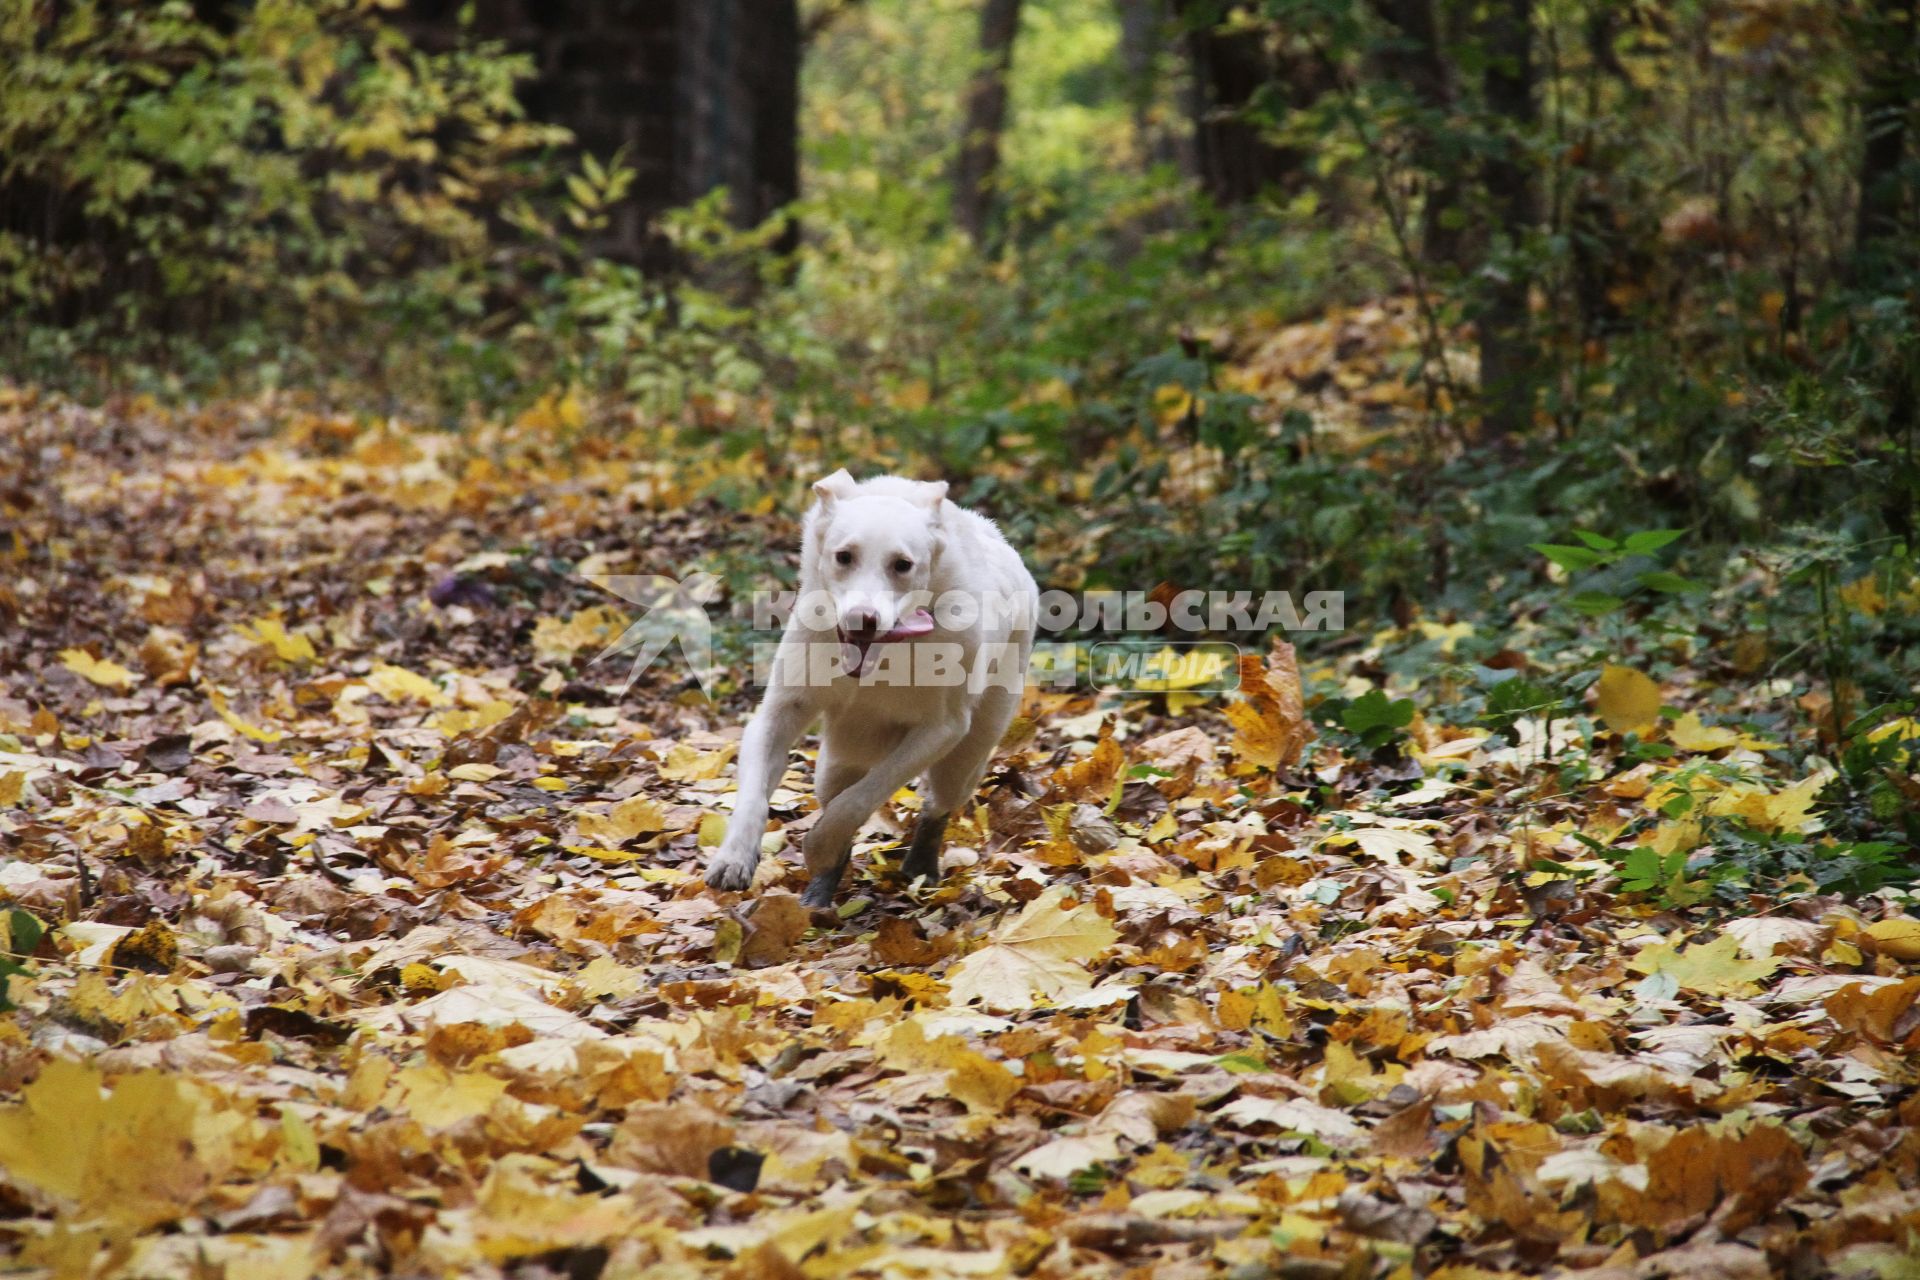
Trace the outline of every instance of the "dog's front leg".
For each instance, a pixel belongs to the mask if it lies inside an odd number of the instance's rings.
[[[820,814],[803,841],[803,853],[811,878],[800,900],[809,907],[830,907],[849,860],[852,840],[866,820],[901,787],[911,781],[960,741],[965,730],[943,717],[915,727],[900,742],[898,746],[866,774],[835,797]]]
[[[711,860],[705,879],[710,886],[725,890],[744,890],[750,886],[760,858],[760,842],[768,820],[768,795],[783,775],[790,750],[805,729],[814,709],[791,687],[774,686],[744,734],[739,758],[735,804],[721,848]]]

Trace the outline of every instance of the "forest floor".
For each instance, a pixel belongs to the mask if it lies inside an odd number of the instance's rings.
[[[869,827],[836,918],[803,911],[793,847],[766,862],[755,897],[710,892],[699,875],[726,817],[747,688],[709,704],[681,673],[656,669],[620,696],[617,673],[586,665],[626,619],[583,575],[761,564],[798,542],[793,520],[694,503],[645,444],[611,439],[558,460],[531,426],[469,436],[370,426],[265,400],[174,413],[131,401],[92,410],[12,391],[0,408],[9,479],[0,495],[0,884],[16,955],[0,1030],[0,1256],[24,1273],[70,1276],[1096,1276],[1913,1276],[1920,1229],[1920,943],[1891,898],[1788,893],[1728,902],[1669,870],[1714,814],[1815,843],[1823,773],[1794,766],[1768,732],[1807,732],[1705,648],[1609,668],[1590,716],[1489,732],[1440,723],[1452,639],[1491,627],[1524,665],[1530,633],[1505,618],[1374,626],[1300,673],[1284,647],[1247,664],[1238,696],[1039,693],[953,837],[946,883],[910,895],[885,874],[912,798]],[[1307,706],[1387,685],[1376,733],[1316,734]],[[809,820],[809,765],[799,760],[775,797],[776,825],[792,836]],[[1426,645],[1433,676],[1382,657]],[[1629,893],[1628,846],[1653,873]]]

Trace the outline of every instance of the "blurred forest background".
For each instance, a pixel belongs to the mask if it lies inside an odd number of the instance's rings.
[[[0,96],[0,265],[6,366],[17,379],[81,393],[188,397],[300,388],[327,404],[458,428],[503,419],[546,431],[557,457],[621,440],[673,461],[682,491],[747,506],[843,460],[953,477],[962,497],[1006,517],[1054,584],[1198,581],[1335,585],[1397,622],[1508,601],[1643,621],[1717,590],[1736,610],[1733,629],[1791,632],[1794,659],[1827,675],[1835,719],[1912,688],[1911,550],[1920,497],[1916,441],[1916,30],[1912,0],[911,0],[189,2],[132,6],[7,0]],[[1691,578],[1620,552],[1628,533],[1685,528]]]
[[[1920,34],[1910,0],[0,0],[0,1259],[51,1276],[905,1277],[1913,1277],[1920,1248]],[[1280,638],[1241,628],[1234,688],[1157,677],[1033,690],[929,891],[896,883],[907,794],[863,830],[844,902],[823,920],[797,901],[807,752],[782,777],[755,895],[708,890],[751,701],[745,597],[792,576],[807,483],[841,466],[935,478],[1000,522],[1045,589],[1345,592],[1345,630]],[[703,571],[723,583],[711,670],[685,647],[619,687],[629,613],[604,583]],[[1156,660],[1182,638],[1134,629],[1110,642]]]

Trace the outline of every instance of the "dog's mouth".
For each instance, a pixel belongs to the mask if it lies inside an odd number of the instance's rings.
[[[866,673],[876,660],[876,651],[883,645],[925,636],[934,630],[935,622],[929,610],[918,609],[902,617],[891,630],[881,633],[873,623],[858,629],[838,628],[843,666],[847,674],[858,676]]]

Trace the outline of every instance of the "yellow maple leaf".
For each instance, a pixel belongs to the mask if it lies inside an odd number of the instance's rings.
[[[978,1002],[993,1008],[1012,1010],[1031,1008],[1037,999],[1053,1000],[1067,994],[1090,989],[1091,979],[1083,965],[1112,946],[1119,939],[1115,927],[1090,906],[1062,907],[1067,890],[1056,886],[1027,904],[1019,916],[996,932],[989,943],[952,966],[947,975],[950,999],[956,1005]]]
[[[394,1082],[400,1092],[399,1107],[428,1129],[446,1128],[472,1117],[486,1114],[507,1089],[507,1081],[481,1072],[454,1072],[433,1062],[407,1068],[397,1073]]]
[[[637,994],[648,984],[646,971],[622,965],[608,956],[599,956],[571,978],[572,985],[583,995],[594,999],[621,998]]]
[[[1305,715],[1302,688],[1293,646],[1277,641],[1270,660],[1264,664],[1257,655],[1243,654],[1240,659],[1240,700],[1228,705],[1224,712],[1236,731],[1234,750],[1243,760],[1270,771],[1291,766],[1299,761],[1312,732]]]
[[[616,641],[631,623],[625,612],[611,605],[595,605],[570,615],[566,618],[542,617],[536,622],[531,642],[536,655],[546,662],[566,661],[583,649],[602,649]]]
[[[1703,724],[1698,714],[1690,711],[1681,716],[1670,728],[1669,737],[1674,746],[1688,752],[1709,752],[1731,748],[1739,744],[1740,735],[1734,731],[1723,727],[1708,727]]]
[[[1643,949],[1630,963],[1630,968],[1639,973],[1670,975],[1680,988],[1710,995],[1751,994],[1758,982],[1774,972],[1783,958],[1772,956],[1750,958],[1741,956],[1738,938],[1729,933],[1721,935],[1710,942],[1682,948],[1676,942]]]
[[[644,1220],[633,1208],[614,1199],[572,1194],[545,1181],[524,1157],[510,1156],[494,1165],[476,1195],[471,1239],[480,1257],[501,1267],[531,1255],[589,1247],[604,1241],[630,1237],[645,1229]]]
[[[515,709],[513,704],[495,698],[475,707],[454,707],[436,713],[427,720],[428,727],[448,737],[489,729],[510,717]]]
[[[1910,718],[1899,718],[1878,726],[1867,735],[1870,741],[1877,742],[1896,737],[1903,741],[1920,739],[1920,719]]]
[[[534,405],[521,414],[514,424],[518,427],[539,432],[550,432],[559,429],[576,432],[584,423],[584,411],[576,388],[568,387],[563,391],[551,390],[541,396]]]
[[[1765,803],[1765,823],[1771,830],[1804,834],[1821,829],[1823,823],[1812,815],[1812,810],[1820,794],[1835,777],[1833,770],[1820,770],[1806,778],[1768,797]]]
[[[1644,834],[1638,844],[1652,849],[1664,856],[1681,851],[1690,851],[1700,844],[1703,832],[1699,822],[1688,817],[1675,820],[1663,820],[1650,832]]]
[[[1724,727],[1704,725],[1697,713],[1687,712],[1674,722],[1669,731],[1669,739],[1677,747],[1685,751],[1702,753],[1737,747],[1752,750],[1767,750],[1779,747],[1779,743]]]
[[[449,701],[448,695],[428,678],[400,667],[382,663],[376,665],[365,681],[366,685],[382,698],[395,703],[414,700],[437,706]]]
[[[180,1216],[223,1179],[240,1158],[236,1139],[249,1122],[241,1112],[225,1108],[207,1089],[170,1073],[141,1072],[121,1077],[109,1088],[95,1067],[55,1057],[21,1093],[19,1103],[0,1110],[0,1164],[13,1184],[71,1209],[80,1217],[98,1217],[139,1230]]]
[[[960,1037],[951,1035],[928,1037],[919,1020],[910,1018],[897,1024],[879,1046],[879,1055],[888,1067],[909,1072],[946,1072],[949,1095],[976,1114],[998,1114],[1023,1086],[1023,1081],[1005,1067],[968,1046]]]
[[[1841,600],[1857,611],[1872,616],[1886,612],[1888,602],[1875,577],[1870,574],[1839,587],[1838,594]]]
[[[97,658],[78,648],[70,648],[62,651],[59,656],[64,667],[92,683],[103,687],[121,689],[131,688],[135,683],[136,677],[133,671],[110,660]]]
[[[894,407],[901,410],[911,412],[925,408],[931,402],[931,385],[924,379],[912,379],[895,388],[889,397]]]
[[[1124,754],[1113,736],[1113,724],[1109,718],[1100,723],[1099,734],[1091,753],[1058,769],[1051,780],[1053,787],[1070,799],[1105,802],[1111,797],[1125,763]]]
[[[265,743],[279,742],[284,735],[276,730],[258,727],[243,719],[229,708],[225,695],[217,689],[209,687],[207,692],[210,703],[217,715],[231,727],[246,737]]]
[[[1449,624],[1442,624],[1426,620],[1421,620],[1416,624],[1424,639],[1440,641],[1442,652],[1449,655],[1453,654],[1459,641],[1471,637],[1475,632],[1472,623],[1460,622]]]
[[[1706,805],[1706,812],[1712,816],[1735,817],[1760,830],[1808,834],[1820,830],[1823,823],[1811,813],[1819,795],[1835,776],[1830,770],[1821,770],[1779,792],[1773,792],[1758,784],[1740,783],[1729,786],[1713,795]]]
[[[1864,932],[1875,941],[1879,953],[1904,961],[1920,961],[1920,920],[1912,917],[1897,917],[1873,922]]]
[[[1868,740],[1876,743],[1895,738],[1903,747],[1898,759],[1904,762],[1913,760],[1916,750],[1915,744],[1920,742],[1920,719],[1908,717],[1892,720],[1875,728],[1867,734]]]
[[[1264,981],[1256,988],[1224,991],[1219,996],[1217,1015],[1220,1025],[1230,1030],[1260,1029],[1285,1039],[1293,1033],[1293,1022],[1286,1012],[1284,998],[1279,989]]]
[[[1662,700],[1658,684],[1642,672],[1616,664],[1607,664],[1596,684],[1596,711],[1604,723],[1616,732],[1642,730],[1656,723]]]
[[[666,758],[658,766],[659,776],[666,780],[680,782],[704,781],[719,777],[737,752],[737,745],[730,744],[713,751],[703,752],[686,743],[677,743],[668,750]]]
[[[583,837],[617,847],[640,835],[667,831],[666,810],[655,800],[646,796],[636,796],[615,804],[606,816],[582,812],[577,819],[580,833]]]
[[[1202,688],[1218,689],[1232,650],[1221,648],[1194,648],[1180,651],[1168,646],[1143,657],[1139,674],[1132,682],[1131,688],[1143,692],[1159,692],[1166,694],[1169,713],[1176,714],[1208,700],[1204,693],[1190,693],[1185,691]]]
[[[279,617],[268,616],[247,624],[237,625],[235,629],[245,638],[270,648],[280,660],[291,663],[304,663],[313,661],[317,656],[314,646],[306,634],[289,632]]]
[[[500,777],[505,771],[497,766],[477,761],[472,761],[447,769],[447,776],[458,781],[485,783]]]
[[[1153,399],[1157,420],[1165,426],[1177,423],[1187,416],[1194,404],[1192,393],[1180,385],[1168,383],[1155,388]]]
[[[1433,836],[1409,827],[1359,827],[1345,834],[1369,856],[1382,862],[1417,866],[1430,865],[1443,857]]]

